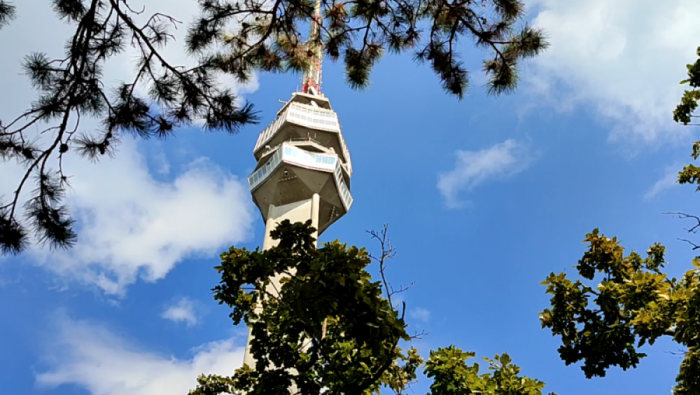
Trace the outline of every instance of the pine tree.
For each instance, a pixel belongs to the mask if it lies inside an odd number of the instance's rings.
[[[413,51],[416,61],[430,64],[447,93],[462,99],[470,78],[456,48],[461,40],[473,38],[477,46],[491,51],[482,68],[489,78],[488,91],[493,94],[508,93],[516,87],[518,80],[518,61],[541,52],[547,45],[542,32],[527,25],[518,26],[525,16],[521,0],[353,0],[345,2],[326,0],[322,2],[323,27],[317,37],[304,37],[302,32],[313,17],[315,1],[309,0],[198,0],[201,15],[189,26],[185,47],[198,64],[186,69],[172,63],[161,54],[165,45],[174,45],[170,31],[180,23],[168,14],[168,10],[147,10],[150,16],[143,25],[135,20],[144,17],[145,10],[132,8],[134,0],[51,0],[56,17],[68,22],[76,29],[67,42],[65,58],[53,59],[42,53],[30,53],[22,63],[39,96],[24,112],[11,121],[0,120],[0,157],[21,163],[26,171],[10,201],[0,202],[0,251],[18,254],[27,247],[31,229],[38,240],[58,248],[69,248],[78,240],[69,208],[62,204],[68,179],[62,165],[63,157],[74,152],[94,160],[112,154],[120,136],[131,135],[140,138],[165,137],[196,121],[202,121],[205,129],[235,133],[243,126],[256,123],[260,116],[249,102],[241,104],[232,91],[216,84],[216,77],[224,72],[242,82],[249,81],[253,72],[301,72],[309,64],[310,45],[322,44],[329,59],[344,61],[348,85],[358,89],[367,86],[371,70],[383,53]],[[107,91],[101,80],[105,63],[129,47],[136,49],[140,57],[132,80],[122,82],[112,91]],[[11,2],[0,0],[0,28],[15,18],[29,18],[33,15],[17,15]],[[103,128],[89,133],[77,133],[80,119],[86,117],[99,119]],[[50,136],[49,144],[39,145],[29,138],[30,126],[42,126],[43,136]],[[37,185],[23,208],[18,197],[31,179]],[[146,88],[148,96],[137,95],[138,86]],[[27,218],[19,218],[22,208]]]

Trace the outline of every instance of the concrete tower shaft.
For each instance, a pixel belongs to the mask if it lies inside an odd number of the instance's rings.
[[[314,51],[309,69],[304,73],[302,92],[293,93],[291,98],[278,112],[275,120],[261,132],[253,151],[257,164],[248,181],[253,199],[265,222],[264,250],[274,247],[277,243],[269,236],[281,221],[304,222],[311,220],[317,231],[316,238],[348,211],[354,202],[349,185],[353,173],[350,154],[342,134],[340,123],[327,98],[320,93],[322,47],[319,40],[313,40],[320,32],[321,16],[320,12],[321,2],[317,0],[314,20],[311,27],[310,43]],[[250,331],[243,362],[254,368],[255,361],[250,352],[251,335]],[[283,276],[279,275],[274,278],[267,292],[273,295],[281,288],[280,280]]]

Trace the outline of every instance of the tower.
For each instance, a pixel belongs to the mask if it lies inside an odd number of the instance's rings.
[[[328,99],[320,92],[322,51],[320,40],[315,40],[320,33],[321,15],[321,2],[317,0],[309,41],[313,53],[308,69],[304,72],[301,92],[295,92],[278,112],[275,120],[261,132],[253,151],[257,165],[248,180],[253,199],[260,211],[265,222],[264,250],[272,248],[276,242],[270,237],[270,232],[275,229],[278,223],[288,219],[291,223],[311,221],[317,231],[316,238],[350,209],[353,199],[350,190],[350,179],[352,175],[352,166],[349,152],[342,135],[339,120]],[[254,368],[255,362],[249,350],[251,336],[250,331],[243,362]],[[273,280],[273,288],[279,289],[281,277]]]

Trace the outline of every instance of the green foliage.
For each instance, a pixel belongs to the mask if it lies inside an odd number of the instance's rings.
[[[410,340],[403,318],[382,295],[381,283],[372,281],[365,268],[371,261],[366,251],[334,242],[316,250],[310,225],[285,221],[271,235],[280,241],[278,247],[263,251],[232,248],[221,256],[221,265],[216,268],[223,279],[213,290],[215,299],[232,308],[230,316],[234,324],[244,322],[252,328],[251,351],[257,362],[257,366],[240,368],[229,381],[216,381],[244,393],[281,393],[293,383],[302,394],[318,394],[324,386],[331,394],[350,393],[357,394],[370,393],[385,385],[401,390],[415,377],[416,366],[422,361],[414,349],[405,352],[398,347],[398,342]],[[288,276],[278,293],[271,290],[271,278],[278,275]],[[214,386],[210,379],[200,378],[200,387],[192,394],[208,394],[205,389]],[[398,360],[406,361],[401,367]]]
[[[277,246],[266,251],[231,248],[221,255],[221,265],[216,268],[222,279],[213,290],[214,298],[231,309],[230,316],[234,324],[245,323],[252,329],[251,353],[256,358],[256,366],[245,365],[229,377],[201,375],[198,379],[199,385],[189,395],[248,394],[283,394],[291,387],[303,395],[378,394],[382,387],[402,395],[415,379],[423,361],[415,348],[402,349],[398,344],[412,340],[406,331],[403,309],[399,312],[391,305],[389,293],[385,298],[381,282],[373,281],[366,269],[372,260],[366,250],[333,241],[315,249],[310,221],[305,224],[283,221],[271,235],[280,242]],[[518,376],[519,371],[505,354],[491,363],[493,372],[479,376],[464,364],[464,353],[453,347],[432,352],[426,367],[429,377],[434,377],[433,394],[466,394],[483,389],[489,394],[538,394],[544,383]],[[280,290],[273,289],[270,278],[284,276]],[[455,392],[458,387],[472,392]]]
[[[681,84],[688,84],[692,89],[685,91],[679,103],[673,113],[673,121],[688,125],[698,126],[698,124],[691,123],[696,116],[692,114],[696,111],[700,97],[700,66],[700,46],[696,52],[699,58],[695,63],[686,65],[688,72],[688,78],[681,81]],[[700,190],[700,169],[693,164],[685,165],[681,172],[679,172],[678,183],[683,184],[697,184],[698,186],[696,190]],[[700,153],[700,141],[696,141],[693,145],[691,157],[696,161]]]
[[[163,54],[163,48],[172,44],[172,29],[181,24],[164,9],[144,11],[131,0],[51,0],[55,15],[76,29],[67,42],[65,58],[53,59],[42,53],[30,53],[24,60],[25,71],[38,92],[38,98],[25,112],[9,122],[0,122],[0,158],[21,163],[27,171],[8,202],[0,202],[0,250],[4,253],[20,253],[28,245],[29,228],[53,247],[69,248],[77,241],[68,209],[60,203],[68,178],[62,166],[62,156],[75,152],[94,160],[114,153],[120,137],[125,134],[143,138],[164,138],[199,119],[207,130],[222,130],[233,133],[259,119],[252,105],[240,102],[230,89],[220,86],[216,77],[227,73],[242,82],[248,81],[254,71],[283,72],[300,72],[308,67],[315,46],[322,44],[331,60],[344,60],[347,84],[355,88],[366,87],[372,69],[383,53],[413,51],[416,60],[429,63],[446,91],[461,98],[468,84],[468,74],[456,49],[460,40],[470,38],[490,53],[482,68],[489,78],[488,91],[497,94],[511,91],[517,85],[519,60],[539,54],[547,45],[542,32],[526,25],[518,26],[525,18],[523,2],[519,0],[381,0],[321,1],[323,28],[311,38],[303,34],[314,15],[315,0],[198,0],[200,13],[187,30],[186,48],[198,63],[189,69],[173,63]],[[105,63],[130,47],[138,54],[133,80],[119,82],[113,91],[108,91],[101,78]],[[19,195],[32,174],[37,185],[30,198],[26,222],[19,220]],[[0,28],[15,16],[15,7],[5,0],[0,0]],[[102,126],[96,130],[78,132],[81,120],[86,117],[98,119]],[[36,133],[36,125],[42,125],[43,144],[27,134]]]
[[[679,184],[698,184],[696,191],[700,190],[700,168],[692,164],[687,164],[689,165],[684,166],[683,171],[679,172],[678,181]],[[693,144],[691,157],[695,160],[700,156],[700,141],[693,142]]]
[[[430,352],[430,357],[426,364],[426,373],[429,378],[433,378],[433,383],[430,388],[433,395],[466,395],[473,394],[496,395],[539,395],[546,384],[541,381],[519,376],[520,368],[512,364],[509,355],[505,353],[501,356],[497,354],[493,360],[484,358],[489,364],[490,373],[479,374],[479,364],[467,365],[466,360],[475,356],[473,352],[464,352],[453,346],[442,348]]]
[[[561,336],[562,344],[558,352],[567,365],[583,361],[582,369],[587,377],[604,376],[609,367],[618,366],[625,370],[638,364],[645,355],[637,350],[646,343],[652,345],[660,336],[668,336],[687,349],[676,383],[674,394],[679,395],[700,394],[699,357],[697,347],[700,340],[700,265],[697,257],[693,263],[694,269],[688,271],[681,279],[669,278],[661,271],[664,267],[664,247],[656,244],[648,249],[645,258],[634,252],[625,256],[623,249],[616,238],[610,239],[601,234],[597,228],[584,239],[590,247],[576,267],[578,274],[583,280],[570,281],[565,274],[550,274],[542,284],[547,286],[547,293],[551,295],[551,307],[541,312],[542,327],[551,329],[553,334]],[[599,281],[595,288],[586,284]]]
[[[686,65],[688,72],[688,78],[681,81],[681,84],[687,84],[692,88],[697,88],[685,91],[680,103],[674,111],[674,121],[687,125],[691,122],[692,114],[698,107],[698,101],[700,101],[700,90],[696,89],[700,87],[700,48],[699,46],[696,52],[699,59],[693,64]]]

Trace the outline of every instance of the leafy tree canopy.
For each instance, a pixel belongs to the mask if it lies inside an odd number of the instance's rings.
[[[316,37],[304,37],[301,31],[313,19],[315,0],[198,0],[200,14],[188,28],[185,46],[189,54],[198,60],[193,68],[185,68],[173,63],[163,55],[162,49],[172,41],[171,29],[181,23],[166,10],[143,9],[135,6],[136,0],[50,0],[55,15],[75,27],[62,59],[52,59],[42,53],[30,53],[22,64],[39,95],[18,118],[0,121],[0,158],[21,162],[26,172],[12,197],[0,204],[0,250],[4,253],[19,253],[27,246],[29,231],[34,231],[39,241],[48,243],[52,247],[68,248],[78,240],[69,210],[62,204],[67,178],[61,163],[64,155],[74,152],[95,159],[113,153],[119,137],[126,134],[143,138],[167,136],[195,121],[202,121],[205,129],[235,132],[245,125],[255,123],[259,118],[251,103],[240,103],[231,90],[217,84],[217,76],[226,73],[245,83],[254,71],[299,72],[306,68],[312,55],[311,46],[322,44],[328,57],[345,63],[347,83],[356,89],[368,85],[371,69],[383,53],[412,51],[419,62],[427,62],[437,74],[445,90],[461,99],[468,84],[468,74],[457,50],[459,42],[469,37],[491,53],[483,63],[484,72],[489,76],[488,91],[495,94],[512,91],[518,82],[517,68],[519,60],[539,54],[547,45],[540,30],[517,24],[525,18],[523,2],[518,0],[322,0],[323,28]],[[110,91],[101,80],[105,62],[129,48],[135,49],[139,57],[133,80],[121,82]],[[14,18],[29,18],[33,15],[19,15],[10,1],[0,0],[0,29]],[[31,176],[36,186],[25,206],[26,219],[19,218],[19,196]],[[91,117],[102,121],[99,130],[80,131],[80,118]],[[49,144],[40,144],[26,134],[39,125]]]
[[[373,281],[366,269],[373,257],[363,248],[350,247],[337,241],[315,248],[310,221],[305,224],[283,221],[271,235],[279,241],[279,245],[266,251],[231,248],[221,255],[221,265],[216,268],[221,275],[220,284],[213,288],[214,298],[231,309],[230,317],[235,325],[244,322],[252,329],[251,351],[256,360],[256,366],[245,365],[230,376],[203,375],[198,378],[199,385],[189,395],[248,394],[282,394],[289,388],[295,388],[295,393],[307,395],[322,394],[378,394],[381,388],[404,394],[422,366],[432,382],[430,394],[441,395],[474,394],[509,395],[539,395],[545,383],[521,376],[507,353],[488,360],[488,372],[481,372],[478,363],[467,363],[475,355],[452,346],[431,351],[429,359],[425,363],[415,348],[410,346],[411,339],[404,319],[405,303],[399,311],[391,302],[392,293],[385,288],[384,261],[392,252],[383,249],[379,262],[383,281]],[[279,290],[270,290],[270,278],[280,275],[286,276]]]
[[[561,336],[562,344],[558,350],[562,359],[567,365],[583,361],[582,369],[588,379],[594,376],[603,377],[612,365],[626,369],[635,367],[645,355],[637,349],[647,343],[651,345],[662,336],[666,336],[687,349],[677,377],[673,393],[677,395],[695,395],[700,394],[700,315],[700,258],[693,259],[694,269],[687,271],[681,279],[668,278],[664,271],[664,247],[658,244],[651,246],[643,257],[634,251],[626,255],[616,238],[607,238],[596,229],[587,235],[585,241],[590,247],[575,267],[580,278],[573,281],[564,274],[551,273],[542,284],[547,286],[547,293],[551,295],[551,308],[544,309],[540,317],[543,328],[549,328],[553,334]]]

